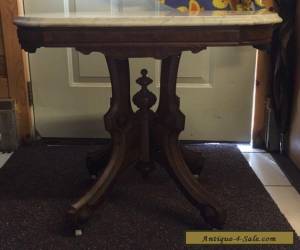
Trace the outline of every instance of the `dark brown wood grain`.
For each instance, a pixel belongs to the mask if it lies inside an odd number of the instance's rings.
[[[147,56],[154,57],[163,57],[183,51],[191,51],[196,52],[208,46],[227,46],[250,45],[259,46],[270,42],[272,35],[272,26],[262,25],[256,26],[224,26],[201,27],[197,28],[193,27],[178,27],[174,28],[158,27],[137,28],[131,27],[96,28],[78,27],[74,28],[66,27],[52,27],[42,28],[18,27],[18,32],[21,45],[23,49],[29,52],[34,52],[41,47],[73,47],[86,54],[96,51],[102,52],[107,55],[122,57],[143,57]]]

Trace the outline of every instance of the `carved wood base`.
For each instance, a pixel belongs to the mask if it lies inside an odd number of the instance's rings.
[[[141,90],[133,97],[133,102],[140,108],[135,114],[132,110],[130,96],[129,64],[127,59],[120,60],[107,57],[107,62],[111,77],[112,89],[111,107],[105,117],[105,126],[112,136],[111,144],[102,150],[88,155],[87,166],[91,175],[98,175],[97,180],[92,188],[77,202],[69,209],[69,216],[76,229],[89,218],[95,208],[103,199],[107,191],[121,170],[133,165],[141,172],[144,178],[155,169],[156,161],[166,168],[186,197],[193,205],[197,207],[207,223],[216,228],[221,228],[225,220],[225,212],[203,187],[194,175],[199,175],[203,166],[203,158],[197,153],[180,146],[178,140],[179,133],[184,130],[185,117],[179,109],[179,99],[176,95],[176,83],[180,54],[162,59],[160,96],[159,107],[155,113],[150,109],[156,102],[156,96],[146,88],[152,81],[147,75],[147,71],[142,69],[142,75],[136,82],[141,86]]]
[[[96,179],[100,175],[104,172],[103,171],[107,165],[111,156],[112,148],[111,144],[105,146],[101,149],[88,153],[86,159],[86,166],[90,175],[92,179]],[[204,168],[205,159],[200,152],[195,151],[186,147],[185,145],[181,145],[182,154],[190,170],[195,177],[199,177],[203,168]],[[151,172],[155,170],[156,166],[166,164],[166,161],[161,158],[161,153],[158,149],[154,154],[153,159],[149,162],[138,161],[134,165],[137,170],[141,172],[143,178],[147,178]]]

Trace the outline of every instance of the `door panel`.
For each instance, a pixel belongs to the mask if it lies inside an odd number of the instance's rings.
[[[248,47],[232,47],[230,48],[210,48],[197,54],[187,52],[183,53],[178,76],[178,94],[181,99],[181,107],[186,116],[186,130],[181,134],[181,139],[198,140],[231,141],[250,141],[252,109],[252,101],[255,63],[255,49]],[[30,62],[33,87],[36,128],[43,137],[68,137],[101,138],[109,136],[104,130],[103,116],[108,109],[109,101],[111,95],[110,80],[104,57],[101,53],[93,53],[89,55],[83,55],[73,49],[48,49],[42,48],[35,54],[30,55]],[[100,8],[99,1],[95,0],[55,0],[51,1],[25,0],[25,13],[68,11],[95,11]],[[139,88],[134,80],[139,77],[141,68],[147,68],[150,76],[154,79],[154,84],[150,85],[150,90],[159,95],[159,89],[160,61],[149,58],[144,59],[130,59],[131,73],[131,90],[132,96]],[[106,8],[112,12],[120,11],[108,3]]]

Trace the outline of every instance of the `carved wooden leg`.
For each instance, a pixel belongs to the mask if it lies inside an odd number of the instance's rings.
[[[181,148],[184,159],[194,176],[198,178],[199,177],[204,166],[205,159],[204,158],[201,153],[188,148],[186,146],[182,145]]]
[[[102,149],[88,153],[86,159],[86,166],[90,175],[92,179],[96,179],[99,174],[103,172],[104,169],[107,165],[111,157],[112,151],[112,146],[110,143],[109,145],[105,145]]]
[[[73,226],[78,226],[87,219],[93,210],[103,197],[121,169],[130,163],[135,157],[135,151],[132,147],[135,136],[134,122],[130,99],[130,86],[129,65],[128,60],[119,60],[107,57],[107,62],[110,73],[112,85],[112,96],[110,109],[105,116],[105,123],[106,129],[110,132],[112,139],[112,153],[109,161],[102,175],[98,177],[98,179],[95,184],[79,201],[72,205],[69,213]]]
[[[204,158],[200,152],[193,151],[192,149],[189,149],[182,145],[180,145],[180,148],[182,152],[183,157],[193,175],[196,179],[198,179],[204,166],[205,159]],[[154,156],[157,163],[161,163],[159,164],[162,165],[168,164],[167,160],[166,160],[164,152],[159,148],[155,150],[155,154]],[[157,142],[161,139],[156,139]],[[158,137],[157,135],[154,137]]]
[[[207,223],[214,227],[221,228],[225,220],[225,212],[194,177],[191,171],[187,165],[178,141],[178,137],[180,133],[184,128],[185,118],[184,114],[179,110],[179,99],[176,95],[176,84],[180,55],[175,55],[167,58],[162,61],[161,78],[161,90],[159,107],[157,111],[157,122],[158,122],[156,138],[157,138],[162,148],[168,162],[167,166],[169,172],[190,202],[196,206],[200,211]]]

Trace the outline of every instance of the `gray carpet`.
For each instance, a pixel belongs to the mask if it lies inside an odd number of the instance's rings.
[[[0,171],[0,250],[19,249],[75,249],[156,249],[189,249],[184,243],[184,231],[189,230],[199,230],[207,228],[197,210],[190,205],[181,194],[163,169],[157,169],[146,182],[134,168],[125,172],[114,186],[106,200],[99,208],[85,228],[83,237],[78,238],[72,237],[65,221],[65,214],[71,202],[75,201],[90,184],[89,177],[85,168],[85,154],[100,147],[96,146],[69,146],[49,147],[45,145],[34,145],[21,148],[15,153]],[[228,214],[225,230],[278,230],[282,231],[293,230],[270,197],[237,148],[229,145],[203,145],[195,147],[202,151],[206,159],[206,165],[200,180],[227,210]],[[298,238],[294,246],[287,246],[199,247],[189,247],[193,249],[300,249]]]

